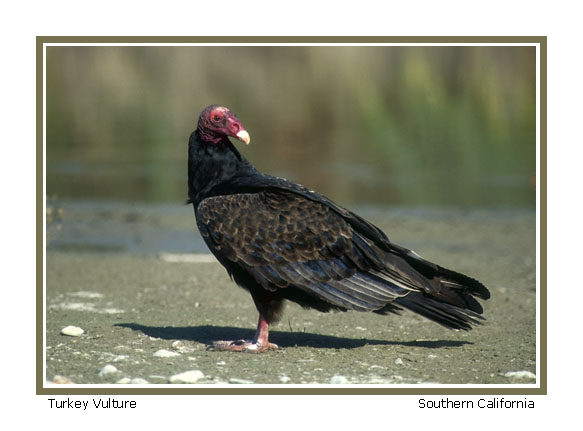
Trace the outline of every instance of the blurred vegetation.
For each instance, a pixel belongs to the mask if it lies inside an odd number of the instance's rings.
[[[210,103],[224,104],[236,113],[252,137],[250,147],[239,146],[243,154],[261,171],[289,178],[316,189],[340,203],[417,205],[504,206],[535,206],[535,47],[278,47],[79,47],[48,47],[46,67],[47,193],[64,198],[180,202],[186,198],[186,143],[201,110]]]

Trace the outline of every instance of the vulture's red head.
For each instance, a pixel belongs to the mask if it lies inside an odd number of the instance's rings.
[[[243,142],[248,145],[250,141],[249,133],[245,130],[235,115],[228,108],[218,105],[210,105],[203,110],[198,121],[198,129],[199,137],[204,141],[216,143],[220,142],[224,137],[233,137]]]

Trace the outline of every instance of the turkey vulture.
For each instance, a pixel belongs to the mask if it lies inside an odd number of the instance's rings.
[[[414,252],[391,242],[380,229],[356,214],[338,205],[319,193],[284,179],[260,173],[240,154],[228,137],[233,137],[249,145],[250,137],[236,116],[226,107],[211,104],[202,111],[196,130],[190,135],[188,161],[188,203],[192,203],[198,228],[208,247],[238,285],[249,291],[259,312],[257,331],[254,340],[216,341],[212,347],[221,350],[260,352],[278,347],[268,341],[268,325],[280,319],[285,299],[323,312],[334,310],[371,311],[382,315],[408,309],[448,328],[467,330],[482,320],[482,306],[475,298],[488,299],[490,294],[487,288],[477,280],[427,261]]]

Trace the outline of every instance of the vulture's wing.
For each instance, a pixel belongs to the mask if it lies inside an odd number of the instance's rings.
[[[354,229],[348,221],[328,205],[291,192],[270,190],[253,193],[243,193],[215,196],[202,200],[196,209],[199,228],[209,247],[221,262],[235,264],[247,271],[265,289],[274,291],[278,289],[297,288],[341,308],[363,311],[377,310],[412,291],[430,292],[433,288],[427,279],[413,268],[400,256],[383,251],[369,239]]]

